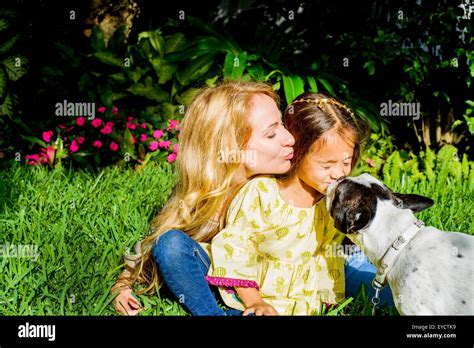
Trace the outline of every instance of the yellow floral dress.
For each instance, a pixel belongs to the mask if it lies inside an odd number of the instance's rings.
[[[219,285],[219,291],[226,305],[233,308],[243,310],[243,304],[233,290],[234,286],[250,286],[258,288],[263,300],[271,305],[282,315],[308,315],[318,313],[323,303],[335,304],[343,300],[345,291],[344,260],[341,256],[327,250],[334,250],[334,245],[340,244],[345,236],[335,229],[326,209],[324,198],[310,208],[300,208],[288,205],[281,196],[276,179],[272,177],[262,176],[251,180],[240,190],[231,203],[227,214],[226,227],[213,238],[211,245],[211,257],[212,263],[207,278],[210,284]]]

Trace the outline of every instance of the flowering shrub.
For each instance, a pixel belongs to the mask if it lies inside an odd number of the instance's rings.
[[[166,128],[158,130],[149,123],[131,116],[123,116],[116,106],[109,110],[102,106],[97,109],[98,113],[93,120],[85,117],[69,117],[67,122],[58,125],[55,131],[51,130],[42,131],[42,139],[27,138],[39,146],[39,153],[26,155],[27,163],[31,165],[47,164],[53,167],[58,167],[62,165],[62,161],[72,161],[84,166],[103,166],[115,163],[126,163],[143,167],[149,160],[162,161],[172,163],[176,160],[178,151],[178,141],[181,128],[178,120],[173,119],[168,121]]]

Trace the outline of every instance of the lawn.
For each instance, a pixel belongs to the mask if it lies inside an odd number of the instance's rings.
[[[129,169],[109,168],[97,173],[61,169],[48,172],[47,168],[16,166],[0,172],[0,243],[5,250],[9,248],[11,257],[0,257],[0,315],[115,315],[109,291],[120,271],[124,253],[148,232],[150,221],[168,197],[176,178],[170,164],[151,164],[139,173]],[[419,193],[435,199],[436,205],[418,215],[427,224],[448,231],[474,232],[472,209],[474,186],[470,181],[447,178],[411,182],[409,177],[402,175],[399,180],[390,180],[391,188],[403,192]],[[165,293],[155,296],[138,296],[145,309],[141,315],[185,315],[185,310]],[[371,309],[370,301],[362,293],[341,311],[346,315],[370,315]],[[13,257],[14,247],[19,245],[37,247],[37,257]],[[383,314],[395,315],[394,310]]]

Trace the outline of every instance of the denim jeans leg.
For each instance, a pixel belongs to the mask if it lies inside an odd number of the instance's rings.
[[[365,254],[357,247],[356,252],[352,252],[345,261],[345,275],[346,291],[348,295],[354,297],[357,295],[363,283],[369,300],[375,295],[375,291],[372,286],[372,281],[375,277],[377,270],[375,266],[370,262]],[[388,284],[380,293],[380,305],[382,306],[395,307],[391,290]]]
[[[179,230],[170,230],[158,238],[158,240],[154,245],[152,251],[154,258],[157,263],[164,281],[171,291],[176,297],[189,311],[192,315],[201,316],[226,316],[225,312],[218,306],[215,296],[205,278],[210,266],[210,259],[206,253],[199,244],[183,232]]]

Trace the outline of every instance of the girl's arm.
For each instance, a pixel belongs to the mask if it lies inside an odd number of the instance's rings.
[[[273,306],[263,301],[262,297],[260,295],[259,291],[255,288],[250,288],[234,287],[237,293],[244,304],[245,308],[243,315],[246,316],[250,313],[253,313],[258,316],[265,315],[278,315],[278,313]]]

